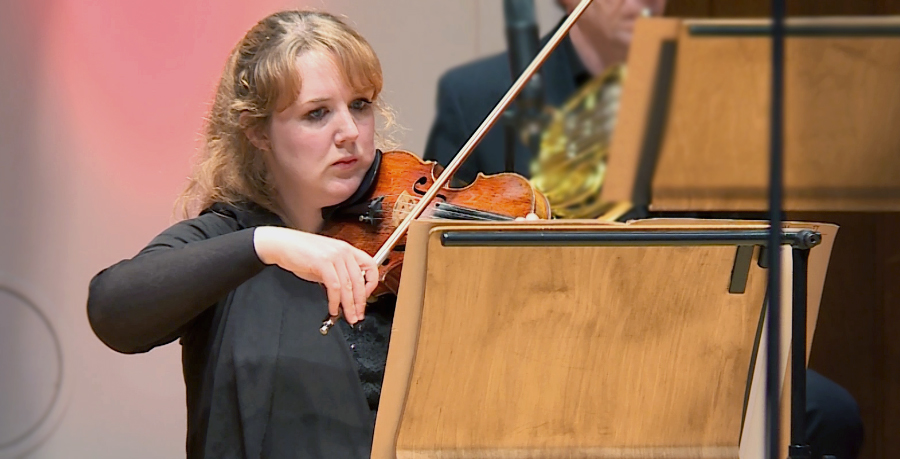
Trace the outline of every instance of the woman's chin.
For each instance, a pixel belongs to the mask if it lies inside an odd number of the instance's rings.
[[[340,204],[350,198],[358,189],[361,183],[361,179],[353,179],[351,180],[343,180],[333,183],[325,190],[325,194],[328,198],[324,206],[328,207]]]

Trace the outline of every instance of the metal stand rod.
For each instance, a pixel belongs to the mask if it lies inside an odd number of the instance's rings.
[[[726,229],[709,231],[695,230],[661,231],[653,230],[603,231],[584,230],[558,231],[535,230],[517,231],[449,231],[441,233],[441,243],[445,246],[633,246],[722,246],[761,245],[764,249],[768,243],[769,230]],[[811,248],[821,243],[821,233],[805,230],[782,232],[782,238],[776,246],[784,244],[797,248]],[[759,258],[764,259],[762,253]]]
[[[793,267],[793,281],[792,300],[793,306],[792,319],[791,418],[791,442],[788,455],[790,459],[810,459],[811,452],[806,439],[806,360],[807,322],[807,294],[809,249],[794,247],[792,251]]]
[[[781,265],[779,245],[782,229],[782,216],[783,166],[782,162],[783,132],[783,55],[785,0],[772,0],[772,67],[770,149],[770,182],[769,205],[770,221],[768,285],[769,298],[767,311],[768,319],[766,374],[766,403],[765,418],[766,434],[765,457],[776,459],[780,457],[780,424],[779,411],[780,391],[779,370],[780,342],[779,338],[781,326],[780,314],[781,308]]]
[[[504,130],[504,170],[507,172],[515,172],[515,149],[518,129],[516,125],[516,119],[517,117],[515,109],[511,108],[504,112],[503,126]]]

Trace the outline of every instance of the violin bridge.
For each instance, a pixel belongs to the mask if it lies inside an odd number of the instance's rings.
[[[413,209],[418,202],[418,199],[414,197],[404,190],[398,197],[392,211],[391,217],[393,226],[395,227],[399,226],[406,217]]]

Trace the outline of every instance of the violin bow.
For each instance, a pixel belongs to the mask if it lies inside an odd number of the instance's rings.
[[[549,54],[553,51],[593,0],[582,0],[578,5],[555,32],[498,103],[452,160],[435,180],[433,184],[380,248],[373,257],[378,267],[389,257],[390,253],[406,233],[413,220],[417,219],[467,158],[516,97],[522,90],[532,76],[546,60]],[[320,327],[320,331],[324,336],[335,324],[339,316],[329,316]]]

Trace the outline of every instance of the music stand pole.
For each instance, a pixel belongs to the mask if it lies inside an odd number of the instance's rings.
[[[780,343],[781,273],[782,210],[783,164],[782,158],[783,138],[783,65],[784,17],[785,9],[784,0],[772,0],[772,50],[770,152],[769,234],[768,249],[768,314],[766,377],[766,424],[766,458],[779,459],[780,439],[779,401],[780,397],[779,370]]]

